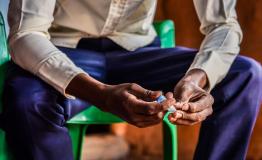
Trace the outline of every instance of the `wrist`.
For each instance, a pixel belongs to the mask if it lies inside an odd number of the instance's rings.
[[[185,79],[191,82],[192,83],[193,83],[201,88],[207,88],[208,84],[208,80],[206,72],[201,69],[193,69],[188,72],[187,73],[184,77],[183,79]]]
[[[90,76],[86,74],[79,74],[71,81],[66,89],[66,92],[79,98],[90,103],[95,105],[99,107],[104,107],[104,104],[107,96],[106,91],[106,89],[110,86],[98,81]]]

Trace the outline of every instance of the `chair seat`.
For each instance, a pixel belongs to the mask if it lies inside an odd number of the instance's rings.
[[[94,106],[91,106],[91,107],[83,111],[75,116],[66,123],[71,124],[109,124],[123,122],[123,120],[112,114],[107,112],[102,112],[101,110]]]

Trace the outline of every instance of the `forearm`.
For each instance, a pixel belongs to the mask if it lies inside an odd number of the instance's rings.
[[[191,65],[189,69],[189,71],[193,69],[199,69],[203,70],[207,74],[208,82],[208,91],[211,91],[215,86],[217,84],[223,80],[230,68],[234,60],[238,54],[239,52],[239,46],[241,37],[238,32],[237,32],[233,29],[226,27],[222,29],[220,26],[220,31],[218,28],[217,30],[212,32],[207,35],[202,43],[198,53],[196,55],[194,60]]]
[[[66,89],[66,93],[72,95],[81,99],[89,102],[99,107],[99,108],[104,107],[106,98],[105,92],[103,91],[109,86],[96,80],[87,74],[81,73],[74,77],[69,84]]]
[[[195,69],[199,69],[203,70],[207,74],[208,84],[207,88],[209,92],[215,87],[215,85],[222,81],[226,75],[239,52],[240,48],[239,46],[242,39],[242,32],[240,26],[238,22],[235,8],[237,0],[229,0],[231,1],[223,0],[211,0],[207,1],[203,0],[194,0],[194,4],[201,24],[200,30],[205,36],[198,53],[196,54],[195,58],[190,67],[189,70]]]

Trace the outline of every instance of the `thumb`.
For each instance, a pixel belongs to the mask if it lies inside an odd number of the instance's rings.
[[[160,97],[162,95],[162,91],[158,91],[146,90],[145,88],[144,94],[143,92],[142,98],[149,101],[156,101],[158,97]]]
[[[161,91],[156,91],[148,90],[144,88],[137,84],[131,84],[129,88],[129,92],[139,98],[151,101],[157,100],[156,99],[163,94],[162,93]]]
[[[178,89],[176,89],[174,94],[177,101],[176,106],[177,109],[180,109],[186,111],[190,108],[189,107],[188,103],[193,94],[194,91],[193,91],[191,87],[188,87],[184,86]]]
[[[184,102],[189,102],[189,100],[193,93],[193,92],[194,91],[189,88],[183,87],[183,89],[176,91],[175,91],[174,95],[177,101],[182,103],[182,102],[186,103]]]
[[[154,101],[163,94],[162,91],[150,91],[150,93],[149,98],[153,101]]]

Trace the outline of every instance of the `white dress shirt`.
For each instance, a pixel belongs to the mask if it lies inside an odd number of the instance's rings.
[[[82,69],[77,67],[67,56],[55,47],[56,46],[75,48],[81,38],[90,37],[107,37],[127,50],[132,51],[149,44],[153,41],[156,35],[152,25],[157,4],[157,0],[59,0],[10,0],[8,17],[10,28],[9,40],[10,52],[12,58],[14,62],[23,68],[38,76],[66,96],[71,97],[65,93],[66,87],[74,77],[80,73],[85,73]],[[200,30],[206,36],[189,70],[196,68],[204,70],[207,74],[209,82],[209,91],[225,77],[233,61],[239,52],[239,45],[242,38],[242,32],[237,21],[236,11],[235,10],[236,0],[194,0],[194,4],[201,24]]]

